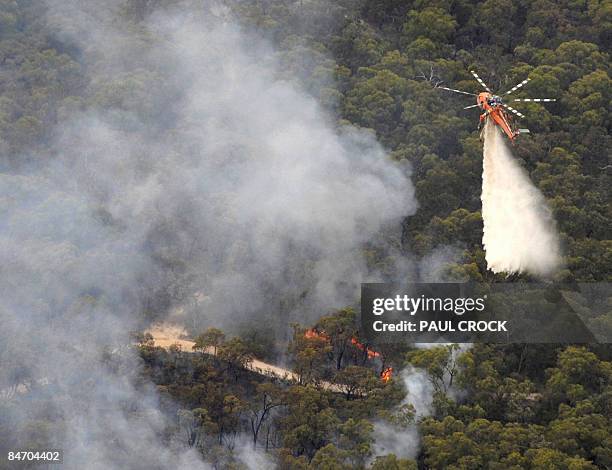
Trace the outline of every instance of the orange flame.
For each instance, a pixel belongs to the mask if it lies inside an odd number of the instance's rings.
[[[305,338],[310,339],[317,339],[325,341],[329,341],[330,340],[329,336],[324,333],[320,332],[313,328],[305,331],[304,336]]]
[[[381,372],[380,377],[381,375],[381,380],[385,383],[389,382],[391,380],[393,373],[393,368],[391,367],[387,367]]]
[[[314,339],[329,342],[331,339],[325,332],[319,331],[315,328],[311,328],[304,332],[304,337],[307,339]],[[359,342],[357,338],[351,337],[351,342],[355,347],[362,351],[366,351],[368,359],[373,359],[379,357],[381,357],[381,353],[375,351]],[[393,373],[393,367],[387,367],[380,374],[381,379],[385,384],[391,380]]]
[[[367,347],[361,343],[354,337],[351,339],[351,343],[359,349],[359,350],[368,352],[367,353],[368,359],[373,359],[377,357],[380,357],[380,353],[377,352]]]

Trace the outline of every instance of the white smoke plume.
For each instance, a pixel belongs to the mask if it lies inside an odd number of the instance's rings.
[[[434,396],[436,389],[434,382],[425,369],[419,369],[409,364],[400,371],[399,376],[407,392],[399,407],[410,404],[413,408],[415,415],[414,423],[404,427],[395,425],[385,421],[376,421],[374,435],[375,435],[374,456],[378,456],[393,453],[399,457],[413,459],[417,458],[420,450],[421,437],[418,427],[419,420],[429,416],[434,412]],[[461,400],[466,393],[453,382],[453,378],[447,369],[442,378],[442,382],[437,382],[438,390],[444,392],[448,398],[457,401]],[[457,360],[459,356],[471,348],[471,344],[465,343],[457,345],[451,351],[451,356],[453,376],[456,372]],[[417,343],[413,345],[420,349],[426,349],[452,346],[452,343]]]
[[[488,268],[495,273],[505,272],[509,274],[524,272],[541,277],[548,277],[556,272],[561,263],[560,245],[553,217],[543,196],[530,180],[528,175],[513,157],[505,142],[502,134],[496,126],[489,121],[484,128],[484,144],[482,202],[482,216],[484,225],[483,240]]]
[[[401,371],[399,376],[408,392],[401,405],[413,405],[415,413],[415,423],[403,428],[381,421],[375,423],[374,435],[376,439],[374,446],[374,455],[379,456],[392,453],[401,458],[415,459],[420,449],[420,436],[416,422],[421,418],[428,416],[433,412],[432,408],[434,389],[424,370],[409,365]]]
[[[370,276],[361,248],[416,208],[408,172],[389,160],[372,136],[350,128],[338,130],[313,99],[293,83],[282,80],[274,48],[240,29],[230,18],[215,16],[213,9],[180,7],[180,13],[158,12],[138,28],[117,18],[120,2],[50,2],[47,20],[54,25],[58,37],[79,52],[93,104],[75,113],[68,102],[45,154],[32,156],[22,167],[0,167],[0,363],[0,391],[11,398],[0,402],[0,447],[51,438],[53,446],[66,450],[64,469],[203,468],[196,451],[166,439],[167,423],[160,410],[154,387],[142,379],[139,359],[130,347],[128,332],[200,292],[206,296],[205,308],[192,311],[193,328],[214,325],[224,328],[246,318],[258,319],[261,324],[280,326],[293,315],[318,315],[354,300],[360,282]],[[16,388],[24,393],[4,393]]]

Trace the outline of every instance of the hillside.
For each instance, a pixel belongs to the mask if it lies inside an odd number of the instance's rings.
[[[612,4],[609,0],[222,0],[0,0],[0,323],[0,453],[15,449],[62,448],[66,468],[362,469],[612,469],[612,349],[609,344],[491,344],[457,345],[369,344],[358,329],[360,282],[404,281],[501,283],[537,281],[536,276],[488,271],[483,246],[482,202],[483,149],[472,97],[445,92],[440,85],[475,93],[481,90],[469,71],[475,69],[493,90],[503,92],[530,76],[531,80],[515,97],[556,97],[556,103],[513,103],[526,117],[517,123],[532,133],[519,136],[510,151],[552,208],[564,264],[554,279],[571,284],[612,282],[612,163],[610,155]],[[143,333],[162,321],[180,325],[191,339],[174,348],[175,338],[152,338]],[[603,333],[612,331],[604,315],[591,323]],[[252,369],[289,371],[294,381]],[[1,458],[0,468],[15,468]]]

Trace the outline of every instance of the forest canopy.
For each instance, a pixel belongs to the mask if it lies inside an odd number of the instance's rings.
[[[166,40],[164,33],[146,26],[158,11],[195,11],[204,16],[226,15],[246,33],[265,38],[271,56],[256,59],[279,63],[273,83],[288,83],[316,101],[338,134],[351,125],[383,146],[379,157],[393,160],[410,174],[419,206],[392,228],[384,227],[359,248],[369,268],[393,279],[403,258],[425,259],[446,252],[443,274],[448,280],[497,282],[509,279],[488,271],[482,245],[481,190],[482,156],[477,109],[462,109],[472,102],[437,88],[442,85],[472,92],[480,91],[469,70],[476,70],[494,90],[506,90],[529,76],[528,95],[558,98],[554,103],[520,103],[530,135],[519,138],[511,150],[550,204],[562,241],[566,267],[559,277],[566,282],[608,282],[612,280],[611,162],[610,158],[612,2],[608,0],[334,0],[233,0],[219,1],[131,0],[108,2],[126,37],[88,38],[83,46],[70,39],[75,5],[35,0],[0,0],[0,176],[26,174],[40,164],[54,166],[58,125],[93,110],[122,124],[121,132],[137,135],[138,172],[155,156],[188,165],[192,141],[173,126],[181,86],[171,80],[175,61],[149,67],[150,43]],[[99,371],[123,378],[148,393],[151,383],[168,424],[154,433],[167,446],[192,451],[215,468],[348,469],[587,469],[612,468],[612,351],[608,345],[441,345],[427,349],[404,345],[370,345],[360,335],[355,308],[348,305],[309,313],[308,319],[291,324],[271,309],[288,310],[309,294],[295,289],[279,295],[270,287],[275,304],[254,321],[233,324],[226,330],[197,322],[198,302],[186,327],[196,342],[193,350],[157,347],[150,336],[139,334],[124,344],[101,348],[95,359]],[[22,358],[11,353],[21,340],[3,332],[1,383],[11,386],[0,390],[0,450],[42,446],[64,431],[60,404],[70,403],[71,391],[57,384],[48,395],[29,375],[44,353],[45,337]],[[138,278],[138,318],[128,326],[145,326],[186,301],[202,279],[189,269],[195,241],[173,237],[176,227],[200,227],[186,216],[154,225],[144,238],[152,252],[156,289],[147,292],[147,277]],[[99,315],[133,299],[126,293],[115,303],[86,283],[78,299],[66,309],[60,301],[40,308],[54,328],[54,308],[62,309],[61,327],[87,326],[87,332],[95,331]],[[110,243],[133,226],[102,205],[96,209],[77,207],[108,229]],[[264,376],[246,367],[255,358],[285,365],[300,376],[298,383]],[[141,55],[131,63],[113,63],[87,40],[119,48],[127,36]],[[310,276],[309,247],[299,247],[295,264],[288,262],[279,278],[298,279]],[[406,390],[415,370],[428,397],[420,410],[406,400]],[[70,378],[80,397],[89,397],[103,379]],[[119,397],[124,415],[143,417],[141,404]],[[140,142],[170,143],[153,156],[138,151]],[[96,148],[85,148],[72,163],[89,162],[95,168]],[[0,196],[0,210],[19,197],[7,186]],[[82,235],[79,217],[56,229]],[[237,243],[229,258],[249,257],[248,249]],[[125,168],[119,160],[107,180],[120,179]],[[87,18],[106,22],[94,4]],[[82,353],[62,343],[57,349],[78,357]],[[115,287],[125,280],[108,275],[103,281]],[[171,208],[181,216],[189,213],[189,204]],[[227,136],[229,152],[244,152]],[[218,219],[231,222],[236,215],[230,209]],[[74,250],[64,247],[63,260],[72,260]],[[391,369],[397,373],[388,382],[380,376]],[[95,194],[111,206],[114,202],[101,191]],[[533,280],[522,273],[509,281]],[[137,360],[123,352],[135,348]],[[405,440],[393,446],[394,434]],[[100,346],[87,335],[82,341]],[[274,329],[284,325],[284,336]]]

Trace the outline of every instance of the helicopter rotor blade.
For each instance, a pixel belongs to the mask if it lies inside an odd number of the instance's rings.
[[[504,96],[512,93],[518,89],[522,87],[526,84],[532,79],[529,78],[527,78],[512,88],[508,91],[504,93]]]
[[[438,88],[462,94],[473,96],[477,96],[476,94],[463,91],[449,88],[440,86],[436,88]]]
[[[473,108],[479,106],[478,104],[473,104],[475,105],[471,105],[463,108],[464,109],[468,109]]]
[[[489,93],[493,93],[492,92],[482,79],[479,77],[475,71],[470,71],[470,72],[484,89],[486,89]]]
[[[519,102],[555,102],[556,100],[557,99],[541,98],[525,98],[521,99],[515,99],[512,101]]]
[[[515,109],[505,104],[503,104],[504,107],[516,115],[521,118],[522,118],[526,117],[521,113]]]

